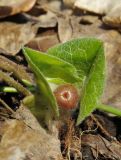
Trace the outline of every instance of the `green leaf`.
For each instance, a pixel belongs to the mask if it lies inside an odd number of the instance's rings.
[[[75,39],[67,42],[63,44],[60,44],[49,49],[47,52],[50,55],[52,55],[62,59],[63,60],[70,63],[75,66],[80,77],[83,81],[85,78],[85,76],[87,76],[89,72],[91,66],[95,58],[97,52],[102,43],[101,41],[94,38],[78,38],[80,39]]]
[[[101,96],[103,92],[105,79],[105,59],[104,54],[102,41],[99,40],[94,38],[83,38],[79,39],[75,39],[60,45],[53,47],[48,50],[48,54],[59,57],[60,58],[70,63],[75,66],[79,75],[82,79],[84,83],[82,89],[82,93],[80,105],[80,109],[77,121],[77,124],[80,124],[82,120],[84,120],[94,109],[95,111],[96,106],[100,101]]]
[[[77,121],[77,124],[80,124],[86,117],[90,115],[90,113],[96,109],[96,108],[100,103],[100,99],[102,95],[104,87],[105,81],[105,59],[104,54],[103,45],[102,41],[99,40],[94,38],[81,38],[83,39],[78,39],[67,42],[51,48],[48,50],[48,54],[44,54],[27,48],[24,49],[27,54],[24,55],[29,59],[28,61],[33,69],[37,78],[41,90],[48,99],[46,100],[53,105],[51,101],[50,95],[46,94],[47,88],[47,80],[50,82],[57,84],[66,83],[74,83],[82,87],[82,89],[78,88],[83,92],[81,93],[80,108],[79,113]],[[46,83],[44,90],[41,84],[41,80],[43,76],[44,80],[44,84]],[[40,73],[42,74],[39,78],[38,74]],[[79,84],[83,81],[82,85]],[[44,77],[44,75],[46,77],[46,81]],[[30,63],[32,60],[32,64]],[[57,111],[57,107],[53,107],[56,108]]]
[[[46,78],[46,79],[49,83],[53,83],[59,85],[67,83],[63,80],[59,78]]]
[[[85,82],[83,89],[81,101],[80,105],[80,109],[77,121],[77,125],[79,125],[86,117],[90,115],[90,113],[96,109],[96,106],[100,104],[100,99],[102,95],[104,89],[105,79],[105,59],[103,46],[102,44],[96,53],[96,56],[92,64],[88,75]]]
[[[58,116],[59,115],[58,106],[57,106],[55,98],[53,94],[49,85],[40,69],[39,63],[36,63],[36,59],[39,57],[36,57],[36,53],[31,51],[31,48],[30,50],[25,48],[23,49],[24,53],[24,54],[32,70],[35,75],[37,83],[37,85],[39,89],[40,100],[41,98],[43,102],[44,100],[45,105],[50,106],[52,111],[53,111],[54,114]],[[41,105],[43,104],[39,104],[39,106],[34,106],[36,107],[40,107],[40,108],[35,108],[34,110],[38,109],[37,110],[37,112],[40,111],[40,113],[42,108],[41,107]]]
[[[33,50],[29,48],[24,48],[25,51],[28,55],[34,62],[34,63],[39,69],[41,71],[45,77],[50,78],[56,78],[61,79],[66,82],[70,83],[74,83],[80,81],[80,78],[79,78],[75,67],[71,64],[70,64],[67,62],[56,57],[49,55],[48,55],[44,53]]]

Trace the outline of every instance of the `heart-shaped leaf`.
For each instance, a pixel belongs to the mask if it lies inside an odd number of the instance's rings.
[[[70,63],[75,66],[80,77],[84,80],[85,80],[84,83],[82,90],[82,95],[80,105],[80,109],[78,117],[77,124],[80,124],[82,120],[84,120],[90,113],[96,109],[96,104],[97,106],[100,101],[100,99],[103,92],[105,79],[105,60],[103,46],[102,42],[100,40],[93,38],[84,38],[80,39],[76,39],[57,46],[53,47],[48,50],[48,54],[56,56]]]
[[[35,74],[37,85],[39,89],[40,100],[41,98],[43,102],[47,104],[43,104],[51,107],[51,110],[53,110],[53,112],[57,117],[59,114],[58,107],[54,96],[49,85],[40,69],[40,67],[39,67],[37,62],[36,64],[36,58],[39,58],[37,57],[36,56],[36,52],[34,52],[28,49],[24,48],[24,50],[23,48],[24,54],[34,74]],[[41,108],[37,108],[37,112],[38,111],[40,110],[41,113],[41,111],[42,107],[41,109],[42,104],[38,105],[40,106],[36,106],[34,107],[39,107]]]
[[[105,59],[104,54],[103,45],[101,45],[93,62],[84,84],[82,95],[80,106],[80,109],[77,121],[77,125],[81,123],[86,117],[90,115],[90,113],[94,111],[96,108],[96,107],[100,102],[101,97],[103,93],[105,81]]]
[[[65,61],[70,63],[75,66],[80,77],[80,78],[84,79],[87,75],[89,72],[91,66],[100,47],[102,43],[101,41],[94,38],[82,38],[78,39],[75,39],[62,44],[60,44],[49,49],[47,52],[50,55],[52,55],[62,59]]]
[[[61,79],[66,82],[71,83],[73,83],[81,81],[79,77],[75,67],[71,64],[63,60],[58,58],[58,57],[50,55],[40,52],[33,50],[29,48],[24,48],[25,51],[32,60],[41,71],[46,78],[57,78]]]

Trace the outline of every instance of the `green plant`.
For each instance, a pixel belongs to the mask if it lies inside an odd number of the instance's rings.
[[[100,109],[114,114],[120,116],[121,116],[121,111],[115,108],[101,104],[101,97],[103,93],[105,85],[105,76],[106,78],[105,71],[106,71],[105,66],[105,62],[104,49],[102,41],[94,38],[82,38],[78,39],[72,40],[63,44],[60,44],[51,48],[47,52],[47,54],[24,47],[23,51],[27,61],[35,75],[37,87],[33,97],[34,104],[30,107],[31,111],[38,117],[45,116],[47,121],[53,117],[59,117],[59,112],[58,105],[54,94],[53,93],[55,89],[58,86],[67,84],[72,85],[76,88],[79,94],[79,98],[80,106],[79,112],[77,120],[77,126],[88,116],[96,109]],[[28,101],[28,97],[25,101],[28,102],[31,98]]]

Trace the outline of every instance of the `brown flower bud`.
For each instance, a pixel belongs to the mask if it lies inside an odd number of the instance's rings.
[[[79,100],[79,97],[77,89],[75,88],[76,87],[70,84],[65,84],[60,86],[54,91],[54,94],[56,98],[57,102],[59,106],[65,109],[72,109],[76,107]]]

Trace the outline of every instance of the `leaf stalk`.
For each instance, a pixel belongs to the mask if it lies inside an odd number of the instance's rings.
[[[96,107],[96,108],[109,113],[116,115],[121,117],[121,110],[117,108],[110,106],[102,104],[101,104]]]

